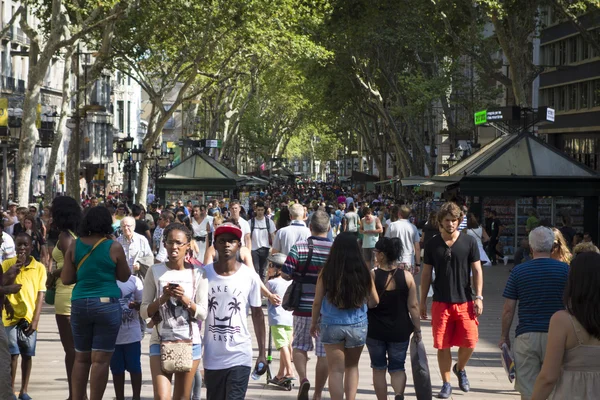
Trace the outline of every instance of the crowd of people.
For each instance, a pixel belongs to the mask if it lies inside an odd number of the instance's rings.
[[[445,202],[421,223],[410,205],[372,193],[287,187],[276,194],[263,193],[243,204],[239,200],[213,199],[203,205],[182,199],[174,204],[131,205],[89,198],[84,204],[67,196],[56,197],[48,207],[19,207],[11,202],[4,216],[1,247],[4,330],[0,330],[0,399],[15,399],[15,377],[20,358],[22,379],[17,398],[26,400],[43,301],[54,307],[57,329],[63,349],[69,400],[102,400],[111,373],[117,400],[124,400],[127,371],[134,399],[140,399],[142,383],[142,339],[150,334],[150,369],[155,399],[200,400],[203,386],[208,400],[245,399],[250,374],[262,375],[267,365],[266,348],[269,339],[280,354],[280,366],[272,381],[281,384],[295,380],[298,400],[321,399],[326,383],[332,399],[354,399],[358,390],[359,363],[365,344],[369,353],[376,399],[388,399],[388,373],[395,400],[403,399],[407,380],[405,365],[410,340],[421,341],[421,321],[429,318],[443,384],[437,398],[451,398],[453,373],[462,392],[471,391],[466,369],[478,341],[478,318],[483,312],[483,268],[497,263],[501,223],[492,209],[485,209],[483,225],[464,203]],[[516,389],[527,399],[591,398],[600,391],[600,366],[595,355],[600,347],[600,318],[594,306],[600,281],[598,249],[584,237],[579,244],[566,216],[560,229],[547,227],[532,214],[527,223],[528,238],[515,253],[515,265],[506,284],[500,346],[507,345],[514,353],[517,374]],[[316,357],[315,382],[308,381],[307,362],[312,352]],[[517,309],[519,321],[514,342],[510,341],[511,326]],[[453,362],[451,347],[458,347],[458,358]],[[253,342],[258,346],[258,356],[253,360]],[[254,339],[248,325],[248,314],[253,324]],[[269,318],[265,325],[264,304]]]

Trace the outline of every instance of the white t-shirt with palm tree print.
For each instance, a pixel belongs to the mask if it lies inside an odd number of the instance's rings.
[[[247,325],[247,307],[261,307],[260,281],[258,275],[253,269],[241,264],[237,272],[229,276],[221,276],[215,272],[213,264],[204,267],[208,281],[208,315],[205,322],[204,347],[203,365],[205,369],[215,370],[226,369],[236,366],[247,366],[252,368],[252,338]]]

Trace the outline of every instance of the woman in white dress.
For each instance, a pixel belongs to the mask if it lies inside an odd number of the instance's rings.
[[[467,213],[467,228],[463,231],[470,236],[474,237],[477,242],[479,250],[481,264],[485,266],[490,266],[491,262],[488,256],[483,247],[483,242],[489,241],[489,237],[487,233],[483,227],[478,223],[476,216],[472,213]]]
[[[209,243],[210,237],[209,235],[212,231],[212,217],[207,215],[207,210],[205,205],[197,205],[193,207],[191,222],[193,237],[198,246],[198,251],[195,258],[201,261],[204,261],[206,249],[212,245]]]

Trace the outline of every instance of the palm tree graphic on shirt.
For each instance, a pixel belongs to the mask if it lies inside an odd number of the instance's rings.
[[[234,296],[233,301],[232,301],[228,303],[231,314],[229,318],[229,326],[231,326],[231,321],[233,317],[234,314],[236,314],[241,311],[240,306],[241,304]]]
[[[208,305],[209,311],[213,312],[213,325],[209,325],[209,332],[220,334],[227,334],[231,335],[240,332],[240,326],[231,326],[231,323],[233,316],[241,311],[241,302],[234,297],[232,299],[227,305],[230,314],[223,317],[218,317],[216,312],[218,308],[218,303],[215,297],[210,297]]]
[[[216,311],[218,304],[215,297],[211,297],[208,302],[208,305],[209,311],[213,312],[213,321],[213,325],[216,325],[216,319],[215,321],[216,315],[214,312],[215,311]]]

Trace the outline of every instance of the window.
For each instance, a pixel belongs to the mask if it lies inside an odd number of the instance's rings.
[[[590,32],[591,35],[593,40],[597,42],[600,41],[600,29],[597,29]],[[591,52],[591,54],[590,52],[592,58],[600,56],[600,55],[597,50],[593,47],[592,46]]]
[[[567,56],[566,42],[561,40],[558,44],[558,61],[557,65],[564,65],[566,64]]]
[[[572,84],[568,86],[568,95],[569,97],[568,110],[575,110],[578,108],[577,105],[577,84]]]
[[[117,101],[117,128],[121,133],[123,132],[124,124],[124,103],[122,100],[118,100],[120,101]]]
[[[586,60],[590,58],[590,45],[584,40],[580,37],[581,56],[581,60]]]
[[[589,82],[584,82],[580,84],[580,101],[579,108],[582,109],[587,109],[589,106],[589,86],[590,88]]]
[[[556,44],[552,43],[552,44],[545,46],[546,50],[546,59],[545,64],[548,65],[555,65],[556,63]]]
[[[557,88],[558,94],[558,110],[561,111],[567,110],[566,109],[567,91],[565,86],[564,86]]]
[[[579,37],[576,37],[568,39],[569,51],[569,63],[574,63],[578,61],[578,43]]]
[[[553,108],[555,107],[555,89],[553,88],[549,89],[548,88],[546,92],[547,94],[547,105]]]
[[[600,107],[600,80],[594,80],[592,84],[592,99],[593,99],[592,103],[592,107]]]

